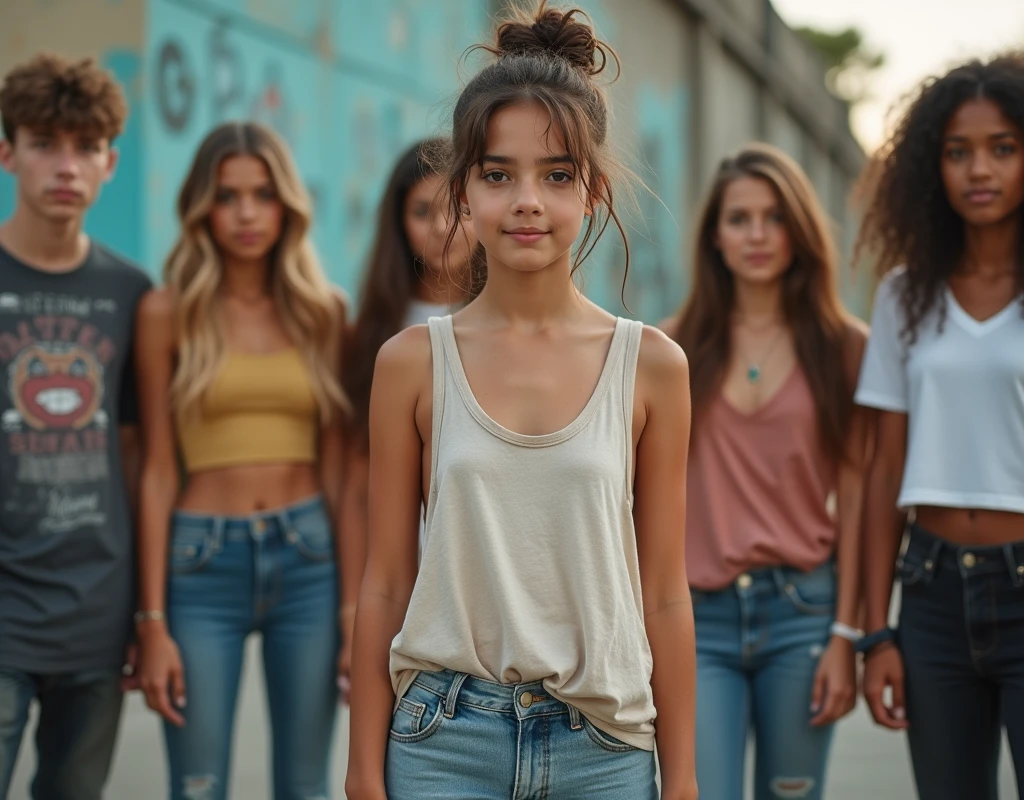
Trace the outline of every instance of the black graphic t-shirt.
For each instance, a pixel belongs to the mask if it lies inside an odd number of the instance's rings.
[[[133,602],[134,551],[129,508],[123,482],[118,425],[137,423],[131,344],[136,303],[151,284],[144,273],[94,242],[85,261],[71,272],[55,274],[33,269],[0,247],[0,666],[32,673],[51,674],[119,666],[123,661]]]

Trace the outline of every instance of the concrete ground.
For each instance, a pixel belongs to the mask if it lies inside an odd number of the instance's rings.
[[[836,736],[826,795],[827,800],[915,800],[905,744],[902,735],[875,728],[862,703],[856,713],[842,722]],[[159,727],[155,718],[146,708],[140,694],[133,694],[127,702],[113,772],[105,800],[165,800],[166,772]],[[267,786],[267,740],[262,678],[257,656],[258,640],[251,643],[236,730],[234,767],[232,781],[232,800],[269,800]],[[9,800],[28,800],[27,785],[31,775],[34,757],[30,730],[22,748]],[[348,743],[348,718],[345,712],[340,716],[334,764],[334,798],[341,798]],[[1001,767],[1001,800],[1011,800],[1017,796],[1008,755],[1004,754]]]

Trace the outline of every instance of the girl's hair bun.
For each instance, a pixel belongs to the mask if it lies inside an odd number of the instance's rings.
[[[495,46],[489,49],[499,57],[522,55],[548,56],[564,60],[590,77],[603,71],[612,52],[609,46],[596,37],[585,12],[576,8],[567,10],[547,9],[545,0],[532,18],[525,14],[505,22],[498,27]],[[581,16],[586,22],[576,18]]]

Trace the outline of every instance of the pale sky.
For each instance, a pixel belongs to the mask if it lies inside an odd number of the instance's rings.
[[[941,73],[958,62],[1013,47],[1024,48],[1024,0],[771,0],[778,13],[791,26],[809,25],[834,31],[853,24],[863,31],[868,46],[885,53],[887,61],[874,80],[872,87],[873,98],[857,108],[852,118],[854,132],[869,152],[882,141],[888,128],[887,113],[892,104],[927,76]]]

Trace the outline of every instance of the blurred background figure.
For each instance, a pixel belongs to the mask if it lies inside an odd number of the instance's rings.
[[[862,244],[878,259],[879,287],[856,401],[879,412],[878,451],[870,472],[865,509],[866,650],[864,691],[877,724],[906,731],[921,800],[997,800],[1001,731],[1005,725],[1019,787],[1024,779],[1024,51],[986,62],[972,61],[922,86],[896,128],[865,219]],[[898,629],[888,628],[894,566],[902,591]],[[908,537],[903,539],[909,512],[913,514]]]
[[[141,592],[136,622],[141,648],[140,678],[148,706],[165,718],[170,800],[228,799],[235,707],[248,635],[261,633],[272,744],[273,795],[276,800],[327,795],[332,738],[337,706],[337,666],[348,662],[338,651],[351,643],[351,628],[341,631],[340,595],[354,605],[359,563],[348,551],[340,522],[343,393],[339,373],[345,310],[342,297],[327,284],[306,234],[312,221],[309,200],[284,143],[270,130],[256,123],[228,123],[213,130],[200,146],[179,194],[180,237],[165,266],[165,286],[148,294],[140,304],[136,358],[139,375],[145,451],[141,490],[140,535]],[[187,477],[179,483],[179,456]]]
[[[364,543],[367,529],[368,453],[368,418],[371,386],[377,354],[383,344],[402,329],[457,310],[465,300],[480,290],[484,277],[484,268],[470,220],[465,222],[444,258],[448,227],[446,197],[439,195],[443,182],[432,163],[443,157],[446,140],[432,139],[417,142],[400,157],[390,175],[381,201],[373,245],[363,278],[358,311],[347,337],[344,364],[344,386],[353,407],[346,435],[345,495],[343,505],[347,533]]]
[[[689,355],[695,418],[687,490],[687,568],[693,596],[698,656],[697,766],[701,793],[719,800],[743,800],[748,732],[754,731],[754,797],[759,800],[788,796],[823,798],[833,723],[852,710],[856,700],[855,642],[858,637],[860,504],[866,440],[864,414],[854,414],[853,395],[867,328],[845,310],[836,290],[837,255],[822,208],[804,172],[781,151],[766,145],[752,145],[722,163],[699,221],[692,292],[680,315],[664,325]]]

